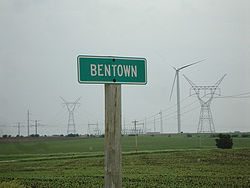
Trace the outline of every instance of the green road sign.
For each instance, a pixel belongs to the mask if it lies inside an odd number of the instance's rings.
[[[94,56],[80,55],[77,57],[78,75],[78,82],[81,83],[104,84],[131,84],[138,85],[147,83],[147,62],[145,58],[122,57],[104,56]]]

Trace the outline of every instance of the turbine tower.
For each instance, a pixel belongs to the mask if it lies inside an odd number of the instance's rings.
[[[172,95],[174,86],[175,84],[175,79],[177,83],[176,87],[177,89],[177,119],[178,129],[178,133],[181,133],[181,120],[180,113],[181,115],[180,110],[180,91],[179,76],[179,72],[183,69],[196,64],[201,62],[205,60],[205,59],[201,60],[181,67],[179,68],[174,67],[172,68],[176,71],[173,83],[171,90],[170,99],[171,100]]]
[[[217,81],[213,86],[198,86],[196,85],[189,79],[184,75],[183,75],[189,83],[191,85],[190,94],[190,95],[194,95],[192,94],[192,90],[197,96],[200,102],[201,107],[199,121],[197,131],[197,133],[207,133],[205,132],[215,133],[215,128],[212,116],[210,105],[214,95],[220,95],[220,88],[218,87],[226,75],[226,73],[222,78]],[[205,124],[209,125],[205,127]]]
[[[63,101],[63,104],[66,106],[69,113],[68,121],[68,125],[67,134],[74,133],[72,134],[76,134],[75,124],[74,117],[74,111],[76,107],[76,106],[80,104],[79,101],[81,97],[80,97],[74,102],[67,102],[64,98],[60,97]]]

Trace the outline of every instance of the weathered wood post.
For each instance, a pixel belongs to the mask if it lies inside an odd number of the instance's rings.
[[[122,163],[121,140],[121,84],[145,85],[147,82],[147,62],[145,58],[127,57],[105,56],[99,56],[79,55],[77,58],[78,83],[83,84],[105,84],[105,126],[104,169],[104,176],[105,188],[118,188],[122,187]]]
[[[121,134],[121,85],[115,84],[105,84],[105,131],[104,164],[104,176],[105,188],[118,188],[122,187],[122,169]]]

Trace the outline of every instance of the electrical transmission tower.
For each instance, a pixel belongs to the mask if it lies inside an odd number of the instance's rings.
[[[60,97],[63,101],[63,103],[67,108],[69,114],[68,119],[68,125],[67,134],[73,133],[74,135],[76,132],[75,126],[74,115],[74,110],[75,110],[77,105],[80,105],[79,101],[81,97],[80,97],[74,102],[67,102],[64,98]]]
[[[214,95],[220,95],[220,88],[218,87],[226,75],[226,73],[222,78],[217,81],[213,86],[198,86],[196,85],[189,79],[184,75],[184,76],[191,86],[190,93],[190,95],[196,94],[200,102],[201,108],[198,126],[197,133],[203,133],[208,132],[215,133],[215,128],[212,116],[210,105]],[[194,93],[191,92],[193,91]]]

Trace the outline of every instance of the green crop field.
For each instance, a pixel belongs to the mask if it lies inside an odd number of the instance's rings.
[[[54,141],[32,142],[26,142],[10,143],[0,144],[0,156],[6,155],[27,154],[40,154],[63,153],[88,153],[103,152],[104,148],[104,138],[91,138],[87,139],[63,140]],[[144,136],[138,136],[138,151],[164,150],[173,149],[211,149],[216,148],[215,143],[215,139],[209,135],[202,135],[201,139],[200,141],[199,135],[193,134],[192,137],[187,137],[187,135],[182,135]],[[122,152],[128,152],[135,151],[135,136],[122,136]],[[246,147],[250,147],[250,137],[244,138],[238,137],[240,138],[233,138],[234,145],[232,146],[235,148]]]
[[[122,175],[123,187],[250,187],[250,138],[244,138],[238,137],[233,139],[234,144],[233,149],[224,150],[215,148],[215,138],[210,137],[210,135],[202,135],[201,142],[199,136],[194,134],[190,138],[186,135],[142,136],[138,136],[138,153],[135,153],[135,136],[123,136],[122,140],[123,156],[122,166],[123,164]],[[89,139],[79,139],[63,141],[29,142],[7,143],[0,144],[0,182],[10,182],[9,184],[18,184],[33,187],[104,187],[104,160],[103,156],[104,138],[91,138]]]

